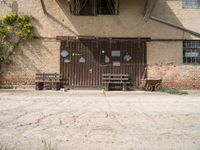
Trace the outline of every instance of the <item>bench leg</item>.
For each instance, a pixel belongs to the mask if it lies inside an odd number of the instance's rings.
[[[40,82],[36,82],[35,85],[35,90],[43,90],[44,88],[44,83]]]
[[[60,90],[61,86],[60,87],[60,83],[53,83],[52,88],[54,90]]]
[[[109,91],[109,83],[106,83],[105,86],[105,91]]]
[[[123,91],[127,91],[128,90],[127,85],[128,84],[123,84]]]

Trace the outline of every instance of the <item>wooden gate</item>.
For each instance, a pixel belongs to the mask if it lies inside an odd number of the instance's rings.
[[[61,61],[60,65],[61,65],[60,69],[64,79],[63,79],[66,85],[74,87],[98,87],[102,86],[102,74],[109,73],[122,74],[127,74],[129,75],[134,87],[139,87],[140,81],[144,72],[146,65],[146,43],[147,39],[114,38],[110,39],[106,38],[99,38],[97,39],[87,39],[71,40],[61,41]]]

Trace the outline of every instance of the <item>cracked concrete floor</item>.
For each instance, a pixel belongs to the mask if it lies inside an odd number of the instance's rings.
[[[21,150],[43,150],[45,143],[49,144],[54,148],[58,150],[146,150],[200,150],[200,91],[192,91],[189,95],[179,96],[157,93],[135,92],[111,92],[105,93],[101,91],[76,91],[62,92],[44,91],[40,92],[30,91],[4,91],[0,91],[0,145],[7,144]]]

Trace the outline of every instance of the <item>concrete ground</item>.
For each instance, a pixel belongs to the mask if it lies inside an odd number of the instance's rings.
[[[9,145],[9,147],[14,147],[18,150],[43,150],[47,149],[66,150],[200,150],[200,91],[190,91],[188,95],[178,96],[159,93],[137,92],[116,92],[90,91],[76,91],[62,92],[44,91],[40,92],[30,91],[6,91],[0,91],[0,145]]]

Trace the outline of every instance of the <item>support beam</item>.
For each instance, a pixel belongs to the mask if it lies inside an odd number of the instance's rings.
[[[144,17],[147,13],[149,2],[149,0],[146,0],[145,3],[144,9],[143,12]]]
[[[154,0],[154,2],[152,8],[151,7],[149,18],[160,23],[167,25],[172,27],[186,32],[196,36],[199,37],[200,37],[200,33],[186,28],[180,26],[173,23],[159,18],[152,15],[152,13],[155,8],[158,1],[159,0]]]
[[[162,23],[175,28],[182,30],[196,36],[200,37],[200,33],[190,30],[186,28],[182,27],[170,22],[168,22],[162,19],[152,16],[150,16],[150,20],[151,19],[158,22]]]

